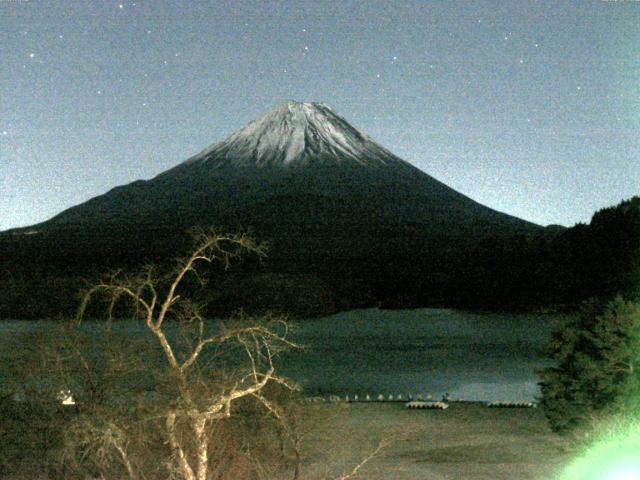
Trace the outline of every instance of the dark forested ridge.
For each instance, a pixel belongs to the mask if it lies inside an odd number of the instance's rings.
[[[640,196],[594,213],[590,224],[578,224],[571,228],[551,227],[530,232],[494,235],[490,231],[471,236],[471,231],[457,237],[433,234],[420,225],[388,222],[355,222],[348,216],[342,222],[331,206],[312,197],[282,200],[283,204],[292,205],[307,201],[308,208],[316,213],[315,222],[295,224],[293,215],[285,223],[282,205],[269,204],[278,214],[279,221],[273,224],[264,210],[253,216],[245,215],[246,223],[228,221],[229,228],[251,227],[257,237],[269,243],[269,257],[263,261],[252,258],[243,259],[229,273],[210,271],[212,279],[203,291],[211,314],[224,314],[241,307],[251,311],[269,309],[301,316],[312,316],[356,307],[377,306],[396,308],[435,306],[493,309],[571,308],[586,298],[594,296],[609,297],[619,293],[633,299],[640,291]],[[77,291],[101,274],[118,269],[134,269],[144,264],[169,267],[180,252],[187,250],[191,239],[185,232],[187,226],[123,224],[111,225],[107,223],[88,231],[79,227],[51,229],[36,234],[6,233],[0,236],[1,287],[0,316],[4,318],[38,318],[72,314],[77,305]]]

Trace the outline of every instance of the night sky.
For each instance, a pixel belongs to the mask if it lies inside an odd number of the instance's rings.
[[[0,230],[35,223],[118,185],[152,177],[182,161],[288,99],[323,102],[388,149],[453,188],[490,207],[542,224],[571,224],[588,221],[594,211],[640,192],[640,2],[636,1],[376,1],[212,1],[0,0]]]

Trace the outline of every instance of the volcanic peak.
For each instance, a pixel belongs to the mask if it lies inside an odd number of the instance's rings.
[[[300,166],[315,163],[355,163],[366,166],[385,166],[391,163],[406,163],[356,129],[324,103],[305,103],[289,101],[274,108],[263,116],[251,122],[222,141],[213,145],[190,159],[185,163],[205,163],[212,166],[222,166],[229,165],[245,167],[252,166],[263,167],[267,166],[276,167]]]

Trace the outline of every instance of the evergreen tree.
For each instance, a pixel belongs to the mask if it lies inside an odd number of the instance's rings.
[[[587,426],[604,414],[626,412],[640,404],[638,397],[640,380],[640,342],[638,338],[640,326],[640,307],[618,296],[603,306],[592,300],[584,303],[579,313],[553,332],[549,355],[554,364],[542,372],[542,394],[541,403],[553,429],[559,432],[566,432]]]

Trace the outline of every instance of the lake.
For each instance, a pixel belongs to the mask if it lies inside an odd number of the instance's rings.
[[[342,313],[296,324],[295,340],[307,346],[306,350],[290,352],[280,360],[281,372],[295,379],[311,392],[357,395],[429,395],[438,399],[447,393],[454,398],[488,401],[533,401],[539,392],[536,370],[549,364],[544,355],[554,320],[561,319],[559,315],[474,313],[444,309],[421,309],[397,311],[369,309]]]
[[[454,398],[487,401],[533,401],[539,392],[536,370],[549,364],[543,356],[553,321],[562,318],[558,315],[474,313],[445,309],[387,310],[368,309],[345,312],[322,318],[293,323],[293,339],[306,348],[286,352],[277,361],[279,372],[296,380],[310,394],[367,395],[429,395],[438,399],[447,393]],[[34,328],[35,323],[19,321],[1,321],[0,334],[5,340],[15,332]],[[115,322],[128,330],[140,328],[136,322]]]

